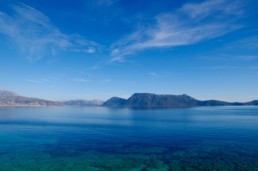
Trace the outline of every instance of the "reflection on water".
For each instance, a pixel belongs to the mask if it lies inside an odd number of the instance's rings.
[[[0,108],[0,170],[119,170],[232,170],[258,170],[258,107],[208,107],[181,109],[145,110],[113,109],[98,107],[77,108],[61,107],[53,108]]]

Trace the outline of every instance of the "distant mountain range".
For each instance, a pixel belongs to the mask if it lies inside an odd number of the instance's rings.
[[[64,105],[75,106],[101,106],[103,103],[103,101],[99,100],[71,100],[69,101],[60,102]]]
[[[30,107],[37,106],[97,106],[102,105],[103,102],[98,100],[79,100],[61,101],[52,101],[36,98],[29,97],[25,97],[20,95],[19,94],[4,90],[0,90],[0,107],[21,107],[32,106]]]
[[[253,105],[258,105],[258,100],[253,101],[245,103],[235,102],[233,103],[215,100],[209,100],[201,101],[184,94],[182,95],[159,95],[147,93],[136,93],[131,96],[131,97],[127,99],[123,99],[118,97],[113,97],[103,103],[103,106],[111,107],[115,107],[138,108],[172,108],[187,107],[208,106],[234,106]]]
[[[103,106],[115,108],[179,108],[186,107],[209,106],[235,106],[254,105],[258,105],[258,100],[253,101],[244,103],[236,102],[233,103],[215,100],[209,100],[201,101],[184,94],[182,95],[159,95],[148,93],[137,93],[133,94],[130,98],[126,99],[121,98],[117,97],[113,97],[108,100],[104,102],[100,100],[81,100],[59,101],[51,101],[37,98],[27,97],[22,96],[16,93],[10,92],[11,91],[0,90],[0,107],[15,107],[32,106],[30,107],[37,106]]]
[[[35,98],[21,96],[15,93],[9,91],[1,90],[0,91],[0,105],[1,107],[5,106],[9,106],[13,107],[18,106],[60,106],[63,105],[58,102],[51,101]]]

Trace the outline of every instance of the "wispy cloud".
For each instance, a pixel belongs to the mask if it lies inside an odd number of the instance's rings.
[[[241,70],[254,71],[258,71],[258,67],[254,66],[231,66],[223,65],[221,66],[217,66],[209,67],[209,69],[216,70]]]
[[[36,80],[32,79],[27,79],[29,80],[25,80],[32,83],[45,83],[50,81],[51,80],[45,79],[34,79]]]
[[[258,36],[252,36],[250,37],[244,38],[237,41],[233,42],[229,44],[224,48],[229,49],[237,49],[235,48],[239,49],[242,48],[240,49],[244,48],[248,50],[250,50],[257,49],[258,47]]]
[[[197,19],[201,19],[209,17],[214,17],[210,15],[216,14],[215,18],[219,18],[224,19],[226,15],[227,16],[234,16],[238,15],[238,16],[243,14],[243,10],[241,10],[242,4],[241,5],[240,1],[235,1],[233,4],[232,1],[226,0],[206,0],[208,1],[204,1],[201,3],[188,3],[183,6],[179,11],[185,13],[191,17],[189,18]]]
[[[154,24],[147,26],[143,26],[138,29],[130,35],[113,44],[112,49],[112,53],[113,59],[121,59],[125,56],[136,52],[137,51],[146,49],[151,48],[161,48],[195,44],[196,43],[221,36],[233,31],[242,27],[241,25],[236,24],[236,20],[240,18],[243,12],[242,7],[240,1],[234,1],[234,2],[227,0],[210,0],[199,3],[188,3],[183,6],[179,9],[170,13],[163,13],[155,17]]]
[[[86,53],[95,53],[99,45],[92,41],[88,40],[81,36],[76,34],[72,35],[68,35],[62,32],[56,27],[52,24],[50,20],[46,15],[39,11],[31,7],[24,4],[20,4],[11,6],[12,14],[5,13],[0,11],[0,33],[4,34],[13,40],[24,54],[32,61],[38,60],[45,56],[49,55],[53,55],[61,51],[85,52]]]
[[[115,62],[125,62],[125,59],[121,56],[117,56],[113,57],[110,61],[110,63]]]
[[[236,56],[234,57],[238,60],[245,61],[253,61],[258,59],[258,55],[243,55],[239,56]]]
[[[78,79],[73,79],[74,82],[83,83],[90,82],[90,80],[81,78],[76,78]]]
[[[88,47],[87,52],[90,53],[95,53],[96,51],[97,50],[93,47]]]
[[[157,77],[159,75],[155,72],[151,72],[147,74],[152,77]]]
[[[258,60],[258,55],[238,55],[234,54],[236,53],[234,50],[234,53],[222,53],[214,56],[212,55],[200,56],[200,59],[210,60],[223,61],[235,61],[246,62]]]
[[[107,83],[111,82],[111,80],[109,79],[104,79],[103,81]]]

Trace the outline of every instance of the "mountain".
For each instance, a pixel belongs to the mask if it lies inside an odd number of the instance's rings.
[[[0,97],[7,97],[14,96],[18,96],[18,94],[13,92],[2,90],[0,90]]]
[[[103,106],[114,107],[124,107],[126,104],[127,100],[117,97],[113,97],[111,98],[102,104]]]
[[[214,100],[207,100],[205,101],[199,101],[198,104],[200,106],[225,106],[232,105],[236,105],[239,103],[231,103],[222,101]]]
[[[196,106],[198,103],[199,102],[195,99],[189,96],[185,95],[186,94],[175,96],[177,95],[158,95],[147,93],[135,93],[128,99],[126,104],[128,107],[137,108],[142,108],[140,107],[149,108],[159,108],[178,107],[183,107]]]
[[[103,101],[99,100],[71,100],[67,101],[61,102],[62,104],[72,106],[99,106],[103,104]]]
[[[18,106],[58,106],[63,105],[58,102],[51,101],[35,98],[21,96],[15,93],[8,91],[4,90],[0,90],[0,107],[4,107],[11,106],[13,107]]]
[[[244,105],[258,105],[258,100],[246,103],[241,103],[237,102],[233,103],[215,100],[211,100],[201,101],[193,98],[185,94],[181,95],[159,95],[148,93],[134,93],[130,98],[126,99],[115,97],[112,98],[103,103],[103,106],[112,107],[118,107],[139,108],[171,108],[186,107],[207,106],[227,106],[231,105],[235,106]]]
[[[181,107],[187,107],[198,106],[199,101],[189,96],[184,94],[182,95],[159,95],[147,93],[135,93],[129,98],[127,100],[116,97],[114,97],[110,99],[103,103],[103,106],[114,107],[119,107],[138,108],[162,108]]]
[[[20,107],[25,106],[23,107],[30,106],[73,106],[98,106],[102,105],[103,101],[97,100],[72,100],[60,102],[56,101],[52,101],[35,98],[29,97],[25,97],[13,92],[4,90],[0,90],[0,107]]]
[[[258,100],[256,100],[246,103],[248,105],[258,105]]]
[[[51,101],[37,98],[27,97],[22,96],[16,93],[4,90],[0,90],[0,107],[21,107],[26,106],[30,107],[37,106],[103,106],[117,108],[121,107],[134,108],[174,108],[185,107],[208,106],[231,106],[254,105],[258,105],[258,100],[253,101],[244,103],[236,102],[233,103],[215,100],[209,100],[201,101],[194,98],[185,94],[181,95],[159,95],[148,93],[137,93],[133,94],[130,98],[126,99],[121,98],[117,97],[113,97],[103,103],[103,101],[97,100],[72,100],[60,102],[55,101]]]

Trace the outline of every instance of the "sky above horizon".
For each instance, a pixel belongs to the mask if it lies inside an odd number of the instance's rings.
[[[23,95],[55,100],[80,99],[100,99],[104,100],[114,96],[126,98],[136,92],[144,92],[162,94],[187,94],[198,99],[216,99],[230,101],[246,101],[258,99],[258,3],[254,0],[181,0],[177,1],[159,0],[79,0],[73,1],[69,0],[63,1],[51,0],[0,0],[0,88],[16,92]]]

